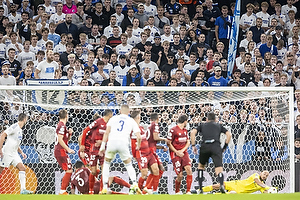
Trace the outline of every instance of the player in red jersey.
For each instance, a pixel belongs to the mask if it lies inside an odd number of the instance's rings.
[[[162,163],[160,159],[156,153],[157,148],[164,148],[165,152],[168,149],[162,146],[157,146],[157,141],[163,141],[167,142],[167,139],[159,137],[159,126],[158,121],[159,123],[159,118],[158,113],[153,113],[150,115],[150,119],[151,123],[147,130],[147,135],[149,147],[153,153],[157,161],[159,169],[159,180],[163,174],[163,173],[165,170]],[[147,179],[145,186],[145,189],[151,189],[151,184],[154,175],[152,174],[150,174]],[[141,177],[139,180],[139,184],[143,185],[143,184],[145,180]]]
[[[89,165],[90,153],[90,147],[91,145],[92,133],[89,131],[84,134],[81,134],[78,138],[79,144],[80,146],[78,154],[79,154],[79,157],[86,167],[87,166]],[[93,117],[93,119],[94,121],[101,117],[97,112]]]
[[[75,186],[81,194],[89,194],[89,183],[90,175],[91,173],[89,168],[85,167],[83,162],[81,161],[77,161],[74,166],[75,170],[76,170],[71,179],[71,193],[74,194],[75,194]],[[130,184],[125,181],[123,181],[122,184],[120,184],[117,179],[116,181],[115,177],[110,177],[109,180],[109,184],[112,184],[110,183],[115,182],[119,184],[126,187],[130,187]],[[97,181],[94,186],[94,193],[97,194],[99,193],[100,189],[100,181]],[[112,194],[124,194],[122,193],[111,191]]]
[[[68,141],[70,138],[73,131],[70,127],[67,131],[66,124],[68,120],[68,114],[66,110],[60,110],[59,113],[59,119],[60,119],[56,129],[56,134],[57,132],[56,139],[54,153],[54,155],[58,163],[62,169],[66,172],[63,178],[62,179],[61,189],[59,194],[67,194],[66,189],[69,184],[73,170],[72,172],[72,166],[71,161],[67,153],[75,154],[75,151],[69,148],[68,145]]]
[[[133,155],[136,159],[138,163],[139,168],[141,172],[141,177],[140,179],[144,180],[147,178],[148,172],[148,168],[150,168],[153,175],[150,185],[153,186],[153,193],[158,195],[157,190],[159,182],[159,171],[157,161],[150,148],[147,140],[147,136],[142,126],[139,126],[141,131],[141,137],[142,139],[140,149],[135,151],[136,147],[135,142],[131,142],[135,144],[133,145],[132,146],[133,150],[132,148]],[[140,111],[134,111],[131,113],[131,117],[135,120],[138,125],[140,124]],[[141,183],[139,179],[139,187],[142,191],[144,181],[142,182]]]
[[[177,175],[177,177],[175,181],[175,192],[176,194],[180,194],[180,189],[181,181],[183,177],[183,170],[185,170],[187,174],[186,183],[187,181],[187,189],[186,194],[191,194],[190,189],[191,189],[192,179],[192,175],[191,162],[187,150],[190,144],[190,142],[187,129],[185,128],[187,124],[187,119],[188,119],[187,115],[182,115],[178,118],[178,122],[177,126],[173,127],[168,134],[167,139],[168,139],[167,143],[169,147],[170,151],[170,155],[173,165],[175,171]]]
[[[81,194],[89,194],[89,180],[90,172],[89,168],[85,167],[84,168],[84,163],[80,161],[78,161],[74,164],[75,172],[71,178],[71,193],[74,194],[75,194],[75,186]]]
[[[90,181],[90,190],[92,194],[92,192],[94,187],[95,179],[98,176],[97,169],[98,160],[101,167],[103,166],[104,158],[104,156],[100,156],[99,154],[99,150],[102,142],[103,134],[105,133],[106,129],[106,125],[109,120],[113,115],[113,114],[112,110],[108,109],[106,109],[103,113],[103,117],[97,119],[93,122],[87,127],[83,130],[82,145],[85,135],[90,132],[91,136],[92,134],[91,140],[90,155],[89,164],[91,168]]]

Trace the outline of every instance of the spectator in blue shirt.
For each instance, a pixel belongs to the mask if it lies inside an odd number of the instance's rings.
[[[128,86],[132,83],[135,83],[136,86],[144,86],[144,84],[143,80],[138,72],[138,70],[136,66],[137,65],[131,65],[129,69],[128,68],[128,73],[123,79],[122,86]]]
[[[264,58],[264,56],[266,52],[270,52],[272,55],[276,55],[277,56],[278,54],[277,47],[272,44],[273,42],[273,37],[272,35],[268,35],[267,38],[267,43],[261,45],[259,49],[262,57]]]
[[[214,87],[227,86],[227,80],[223,77],[221,75],[221,67],[219,66],[215,66],[214,70],[215,74],[215,75],[209,78],[208,81],[209,85]]]
[[[227,52],[228,50],[230,34],[232,21],[233,21],[233,17],[229,15],[228,14],[228,7],[225,5],[223,5],[221,9],[222,15],[218,17],[217,18],[215,22],[215,33],[217,42],[221,41],[225,46],[224,51]]]

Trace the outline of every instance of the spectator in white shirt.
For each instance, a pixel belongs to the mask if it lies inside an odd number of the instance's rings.
[[[134,46],[129,45],[128,43],[127,45],[127,41],[128,37],[126,33],[122,33],[121,36],[121,44],[120,44],[116,46],[116,50],[117,54],[121,55],[125,55],[128,56],[128,55],[133,47]]]
[[[53,51],[49,50],[48,52],[47,50],[47,59],[39,63],[35,71],[34,75],[36,79],[54,79],[55,71],[60,68],[59,67],[58,63],[53,60],[54,59],[54,55]]]
[[[0,85],[16,85],[16,80],[14,76],[9,75],[9,69],[10,63],[7,61],[5,61],[2,66],[2,76],[0,78]]]
[[[171,33],[171,29],[170,25],[166,24],[165,23],[164,29],[164,33],[161,37],[161,42],[167,41],[171,42],[175,42],[173,40],[173,35]]]
[[[116,7],[116,13],[115,13],[111,16],[115,16],[117,20],[117,24],[115,25],[120,26],[121,26],[121,24],[124,19],[124,15],[122,13],[122,6],[121,4],[117,4]]]
[[[108,38],[113,36],[113,29],[116,25],[117,27],[117,20],[116,16],[112,15],[110,18],[110,26],[107,26],[104,30],[103,36],[104,35]],[[121,32],[122,34],[122,30],[120,26],[118,26],[119,30],[119,35],[118,35],[119,37]]]

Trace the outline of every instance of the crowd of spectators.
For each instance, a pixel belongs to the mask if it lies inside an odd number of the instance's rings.
[[[235,4],[219,6],[211,0],[202,1],[183,1],[119,0],[73,0],[24,0],[20,1],[0,0],[0,55],[2,76],[0,78],[0,85],[24,85],[28,79],[67,79],[72,86],[181,86],[208,87],[221,86],[248,87],[293,86],[295,90],[295,120],[300,112],[300,53],[299,49],[300,15],[294,4],[298,0],[287,0],[287,3],[282,5],[274,0],[246,5],[247,13],[242,13],[239,26],[240,30],[238,46],[238,53],[232,74],[227,72],[228,48]],[[156,93],[142,92],[130,93],[112,92],[90,94],[86,92],[68,94],[68,104],[73,105],[105,105],[114,106],[125,102],[131,105],[140,105],[144,103],[154,103],[162,104],[169,99],[161,92]],[[251,110],[240,108],[230,121],[238,123],[246,111],[247,122],[251,122],[251,117],[259,118],[259,113],[266,109],[258,101],[254,101],[256,113],[252,114]],[[184,94],[176,93],[175,99],[183,105],[188,97]],[[205,105],[197,105],[195,109],[201,112],[192,116],[201,119],[202,108],[207,109]],[[268,117],[265,113],[265,120],[276,119],[275,111],[268,111],[272,114]],[[160,113],[162,117],[167,114],[171,120],[177,112]],[[257,134],[257,141],[263,146],[263,135]],[[300,121],[294,130],[299,138]],[[279,115],[278,120],[284,120],[286,116]],[[227,116],[225,111],[220,112],[222,117]],[[297,138],[297,147],[300,144]],[[2,119],[8,124],[8,120]]]

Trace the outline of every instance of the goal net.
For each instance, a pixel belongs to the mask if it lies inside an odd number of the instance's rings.
[[[63,174],[54,157],[55,128],[58,121],[58,111],[63,108],[68,109],[69,119],[67,126],[72,128],[74,132],[69,142],[69,146],[77,152],[69,157],[74,164],[79,159],[78,152],[78,138],[86,126],[93,122],[93,116],[96,112],[101,115],[104,110],[108,108],[113,110],[114,114],[118,114],[120,105],[127,104],[142,111],[141,123],[146,129],[150,122],[150,115],[153,111],[160,115],[160,137],[166,137],[169,129],[176,125],[176,121],[181,114],[187,114],[189,119],[187,128],[190,130],[205,121],[208,112],[215,112],[218,122],[223,124],[232,134],[232,138],[227,149],[223,155],[223,162],[225,181],[243,179],[256,172],[267,170],[271,173],[266,181],[267,185],[277,187],[280,193],[294,192],[294,102],[293,89],[281,87],[275,88],[240,88],[226,87],[222,88],[204,87],[116,87],[34,86],[0,86],[1,119],[2,131],[16,121],[19,113],[24,112],[28,113],[30,117],[23,131],[23,136],[21,148],[28,157],[23,161],[26,167],[27,188],[39,194],[54,194],[59,192]],[[162,161],[166,170],[160,180],[159,193],[164,194],[174,194],[174,181],[176,177],[168,152],[158,150],[158,154]],[[17,171],[13,166],[4,170],[0,177],[0,193],[18,193],[20,189]],[[130,182],[128,175],[118,155],[111,166],[111,175],[118,176],[126,181]],[[192,188],[197,188],[197,171],[198,155],[194,155],[190,146],[188,152],[192,161],[193,177]],[[210,162],[204,175],[205,179],[203,185],[209,185],[216,182],[213,164]],[[128,189],[113,183],[111,187],[114,191],[128,192]],[[137,164],[133,161],[139,179],[140,175]],[[198,149],[201,138],[198,134],[196,138]],[[185,183],[183,179],[182,190],[184,191]],[[225,141],[222,135],[220,141]],[[167,145],[161,142],[162,147]]]

